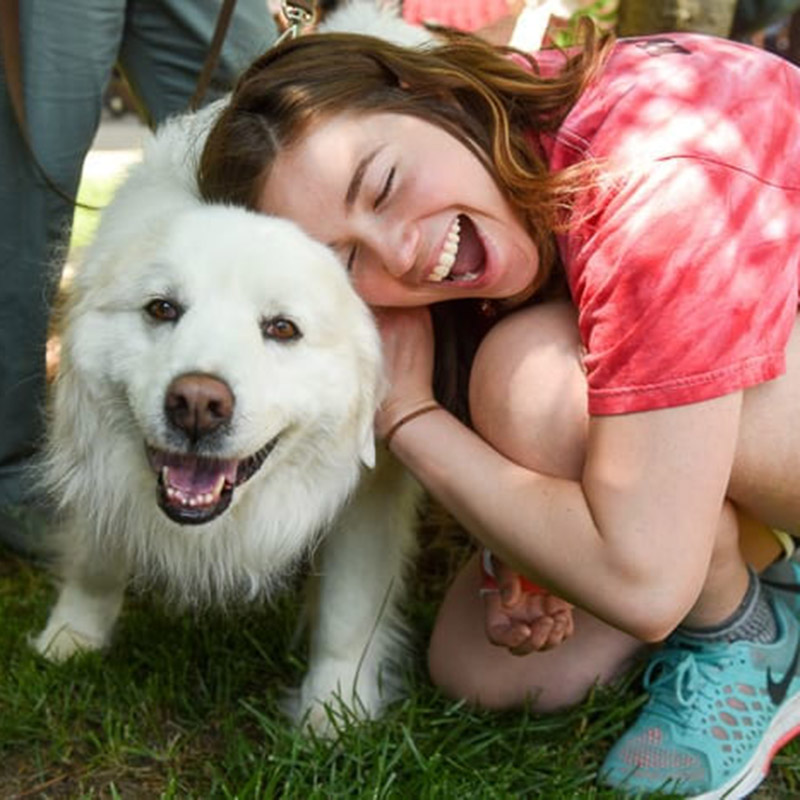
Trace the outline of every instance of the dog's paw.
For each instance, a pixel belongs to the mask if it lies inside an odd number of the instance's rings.
[[[295,713],[291,715],[296,724],[305,734],[309,734],[322,739],[335,739],[339,731],[350,723],[348,709],[336,698],[327,703],[316,701],[308,705],[300,705],[295,709]]]
[[[305,701],[300,700],[300,691],[295,691],[283,702],[283,709],[301,731],[306,734],[325,739],[335,739],[343,729],[363,721],[368,716],[356,708],[343,702],[339,695],[333,695],[325,699],[313,699]]]
[[[354,669],[338,671],[319,669],[308,673],[301,687],[290,695],[284,703],[284,709],[299,727],[318,736],[331,739],[344,727],[381,716],[386,700],[377,681],[370,681],[361,676],[358,681],[358,690],[354,691]]]
[[[99,650],[104,646],[104,642],[96,638],[83,633],[71,627],[66,622],[57,624],[50,624],[37,636],[32,638],[30,643],[41,656],[55,663],[60,663],[80,654]]]

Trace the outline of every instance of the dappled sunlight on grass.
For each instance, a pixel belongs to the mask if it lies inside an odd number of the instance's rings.
[[[106,206],[131,166],[139,161],[141,155],[139,150],[92,151],[87,158],[84,167],[78,197],[79,203],[95,207],[99,210],[78,207],[76,210],[70,244],[70,260],[74,259],[79,252],[90,242],[99,220],[101,209]]]

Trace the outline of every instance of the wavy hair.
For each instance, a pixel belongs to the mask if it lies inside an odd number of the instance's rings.
[[[276,157],[301,139],[316,122],[340,113],[388,112],[413,115],[439,126],[465,145],[477,156],[525,222],[540,254],[539,278],[531,294],[550,281],[557,258],[554,234],[564,227],[562,210],[569,207],[572,195],[592,180],[585,165],[551,174],[530,138],[532,132],[554,132],[601,68],[612,43],[611,36],[600,37],[591,23],[583,27],[583,44],[579,50],[564,54],[563,68],[554,76],[542,77],[534,58],[506,48],[496,48],[472,36],[449,31],[440,42],[414,50],[368,36],[343,33],[312,34],[284,42],[258,58],[240,78],[227,105],[211,129],[199,162],[198,181],[201,195],[206,201],[223,202],[255,209]],[[474,300],[446,304],[449,313],[434,311],[437,324],[437,362],[452,359],[468,367],[482,331]],[[459,377],[450,369],[449,389],[438,381],[440,399],[466,419],[463,403],[466,374]]]

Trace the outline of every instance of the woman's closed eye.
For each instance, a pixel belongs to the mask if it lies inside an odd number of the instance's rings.
[[[386,200],[390,194],[393,187],[394,179],[396,170],[393,166],[390,170],[381,190],[373,203],[373,210],[377,211]]]
[[[396,170],[393,166],[389,171],[385,181],[373,203],[372,207],[373,211],[379,211],[391,194],[394,184]],[[353,246],[347,255],[346,264],[346,270],[351,271],[355,263],[358,252],[357,246]]]
[[[357,247],[354,246],[350,251],[347,257],[346,262],[346,269],[348,272],[352,271],[356,258],[357,254]]]

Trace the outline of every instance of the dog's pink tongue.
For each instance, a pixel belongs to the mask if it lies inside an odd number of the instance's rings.
[[[485,256],[485,250],[474,225],[468,216],[461,214],[460,219],[460,238],[457,258],[450,274],[450,278],[456,278],[471,273],[480,273],[483,267]]]
[[[221,490],[223,483],[221,479],[230,484],[235,484],[238,460],[222,460],[202,458],[190,456],[174,456],[166,459],[164,465],[167,469],[163,473],[167,485],[186,494],[202,494],[212,492],[217,493]]]

